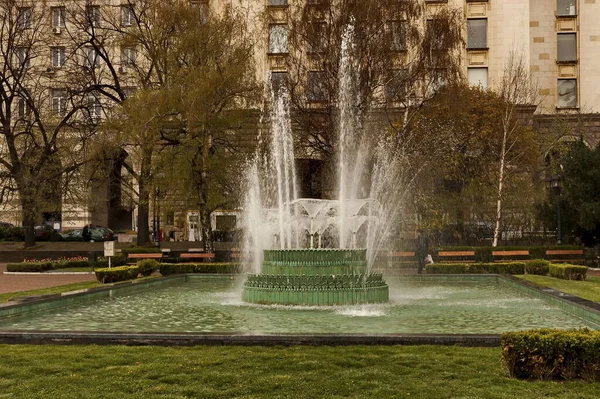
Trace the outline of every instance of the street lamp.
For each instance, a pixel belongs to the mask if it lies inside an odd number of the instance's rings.
[[[557,226],[557,245],[562,245],[562,239],[561,216],[561,207],[560,203],[561,195],[561,181],[559,175],[552,175],[549,180],[550,188],[553,192],[556,197],[556,204]]]

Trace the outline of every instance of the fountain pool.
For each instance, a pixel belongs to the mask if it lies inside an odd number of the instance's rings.
[[[199,276],[190,275],[135,284],[80,295],[76,294],[34,304],[27,304],[0,310],[0,331],[50,331],[69,332],[182,333],[295,334],[358,334],[367,336],[381,334],[496,334],[506,331],[540,328],[600,328],[600,318],[586,320],[581,314],[554,302],[534,297],[515,287],[515,283],[499,276],[456,277],[420,276],[387,279],[389,284],[395,288],[388,303],[345,306],[302,306],[258,305],[242,302],[239,295],[240,277],[226,276]]]

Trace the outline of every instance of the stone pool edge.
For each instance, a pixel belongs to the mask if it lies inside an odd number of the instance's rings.
[[[478,347],[499,347],[501,343],[501,334],[254,334],[232,333],[130,333],[108,332],[20,331],[0,331],[0,344],[20,344],[91,345],[164,346],[230,345],[255,346],[330,345],[334,346],[355,345],[428,345]],[[424,275],[393,277],[400,280],[448,280],[452,281],[497,280],[534,297],[541,297],[569,312],[585,319],[589,316],[600,325],[600,305],[581,298],[506,275],[466,275]],[[0,318],[10,317],[11,309],[15,310],[24,306],[41,305],[76,297],[103,295],[108,291],[131,288],[136,289],[159,284],[167,284],[173,280],[193,278],[197,274],[185,274],[146,280],[121,283],[108,287],[98,287],[52,295],[50,298],[35,298],[30,301],[4,304],[0,305]],[[238,275],[216,274],[218,275],[200,275],[208,277],[228,277],[233,278]],[[571,311],[578,308],[579,312]]]

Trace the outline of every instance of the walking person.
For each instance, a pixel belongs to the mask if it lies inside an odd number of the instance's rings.
[[[429,251],[429,241],[427,236],[421,228],[418,231],[417,243],[415,252],[417,257],[418,265],[418,274],[422,274],[423,270],[425,269],[426,259],[428,255]]]

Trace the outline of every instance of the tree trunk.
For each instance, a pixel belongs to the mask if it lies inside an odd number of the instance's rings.
[[[23,229],[24,227],[24,247],[33,247],[35,244],[35,236],[34,227],[37,217],[39,214],[35,201],[35,195],[32,190],[27,188],[25,183],[18,185],[21,206]]]
[[[146,152],[143,156],[138,184],[139,184],[139,197],[137,221],[137,246],[144,246],[150,243],[149,234],[149,215],[150,195],[149,188],[151,175],[150,170],[151,166],[152,156]]]
[[[493,240],[492,247],[497,247],[500,233],[502,214],[502,200],[504,180],[504,176],[506,156],[507,132],[505,128],[504,132],[502,144],[500,161],[498,182],[497,197],[496,216],[494,232],[494,236]]]

